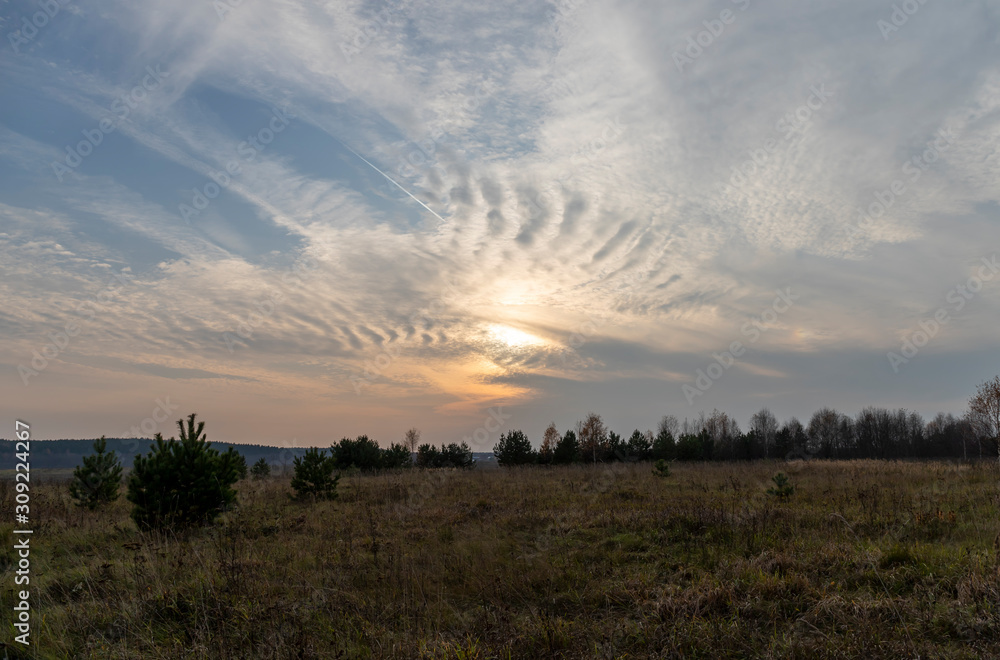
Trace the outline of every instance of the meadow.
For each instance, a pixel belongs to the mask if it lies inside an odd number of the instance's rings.
[[[40,593],[34,634],[40,658],[456,658],[1000,658],[1000,473],[995,462],[757,461],[673,464],[669,477],[655,476],[649,463],[472,470],[406,470],[375,475],[344,474],[336,501],[294,502],[287,475],[238,482],[239,504],[212,526],[181,534],[138,531],[123,496],[104,510],[90,511],[74,506],[64,481],[33,484],[33,588]],[[14,552],[8,543],[0,552],[4,574],[3,611],[11,612]],[[778,471],[787,474],[796,490],[787,500],[766,493]],[[13,510],[13,488],[0,482],[0,510]],[[9,658],[30,657],[8,644]]]

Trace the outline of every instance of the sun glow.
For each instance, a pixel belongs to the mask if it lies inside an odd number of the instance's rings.
[[[511,348],[523,348],[531,346],[540,346],[546,343],[543,339],[517,329],[504,325],[494,324],[489,327],[489,333],[492,339],[505,345]]]

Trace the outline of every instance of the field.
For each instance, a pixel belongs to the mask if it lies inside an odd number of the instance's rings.
[[[49,482],[33,488],[33,587],[42,591],[34,632],[43,658],[845,658],[1000,658],[1000,557],[998,549],[1000,489],[996,464],[818,462],[675,464],[668,478],[653,475],[650,464],[461,471],[444,470],[344,476],[337,502],[293,503],[287,476],[239,483],[240,505],[211,527],[180,536],[137,532],[123,497],[106,511],[90,512],[73,507],[63,483]],[[0,557],[4,573],[3,611],[11,612],[13,550],[6,543]],[[778,471],[788,474],[797,490],[785,502],[765,492]],[[0,485],[1,510],[13,510],[9,481]]]

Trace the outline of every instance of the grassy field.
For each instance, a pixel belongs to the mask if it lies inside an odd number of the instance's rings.
[[[90,513],[72,506],[64,485],[52,482],[34,488],[33,586],[42,592],[34,631],[43,658],[823,658],[1000,658],[999,472],[994,464],[974,466],[937,463],[817,462],[804,463],[676,464],[668,478],[654,476],[648,464],[481,471],[421,471],[342,478],[339,501],[310,504],[290,502],[288,477],[240,482],[240,508],[225,514],[218,525],[183,536],[138,533],[123,498],[108,510]],[[797,492],[785,503],[764,492],[777,471],[789,474]],[[4,571],[3,610],[10,613],[13,549],[5,542],[0,558]],[[2,511],[13,511],[9,482],[0,487]]]

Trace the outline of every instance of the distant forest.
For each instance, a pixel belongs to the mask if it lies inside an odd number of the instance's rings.
[[[718,410],[682,421],[671,415],[663,417],[656,431],[636,429],[627,437],[608,429],[600,416],[592,413],[573,428],[561,434],[554,424],[546,430],[537,451],[522,431],[512,431],[503,435],[493,451],[501,464],[593,462],[659,459],[688,461],[812,458],[822,459],[995,458],[998,450],[996,434],[971,416],[960,417],[941,413],[928,423],[916,412],[867,407],[854,417],[826,408],[816,411],[806,426],[794,417],[780,423],[766,407],[753,416],[746,430],[742,431],[735,419]]]
[[[93,439],[61,439],[59,440],[32,440],[30,447],[30,464],[33,469],[57,469],[74,468],[82,463],[82,458],[92,453]],[[272,466],[287,464],[290,470],[294,457],[303,455],[307,449],[268,446],[262,445],[232,445],[221,443],[211,443],[214,448],[224,451],[231,445],[251,464],[263,457]],[[106,450],[116,452],[123,466],[127,468],[131,466],[136,455],[148,453],[154,440],[146,438],[108,438]],[[0,440],[0,466],[10,466],[14,465],[15,440]]]
[[[980,385],[964,417],[940,413],[927,423],[917,412],[868,406],[852,418],[831,408],[820,408],[805,425],[794,417],[780,423],[767,407],[753,415],[745,432],[734,419],[719,410],[681,421],[672,415],[663,416],[656,431],[635,429],[627,438],[607,428],[600,415],[592,413],[563,434],[551,423],[537,446],[522,430],[510,430],[500,435],[492,453],[473,453],[466,443],[436,447],[421,442],[419,429],[408,429],[402,441],[383,448],[367,435],[330,444],[331,454],[340,468],[381,469],[388,467],[467,467],[494,457],[499,465],[552,464],[646,460],[670,460],[691,461],[814,458],[819,459],[980,459],[1000,456],[1000,376]],[[33,468],[76,468],[91,451],[92,440],[36,440],[31,443],[30,460]],[[291,466],[295,458],[305,455],[306,448],[211,443],[224,452],[230,445],[251,464],[262,458],[273,466]],[[153,440],[140,438],[107,439],[107,450],[116,452],[124,467],[131,466],[136,455],[148,453]],[[0,439],[0,465],[14,465],[15,441]]]

